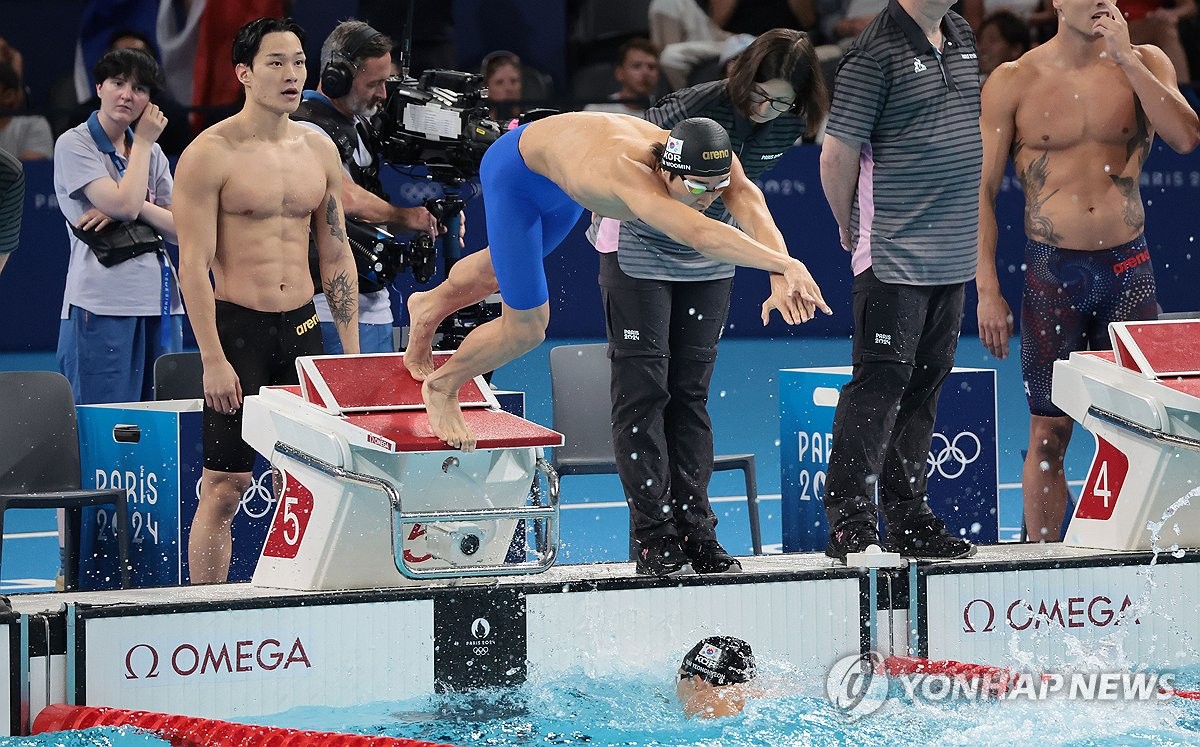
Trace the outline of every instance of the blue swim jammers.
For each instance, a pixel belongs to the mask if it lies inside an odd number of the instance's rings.
[[[548,289],[543,260],[560,244],[582,215],[583,208],[552,181],[532,171],[526,164],[518,149],[519,141],[526,124],[507,132],[488,148],[482,161],[480,172],[491,257],[503,302],[515,310],[533,309],[548,302]]]

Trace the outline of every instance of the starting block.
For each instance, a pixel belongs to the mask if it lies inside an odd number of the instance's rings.
[[[1200,334],[1200,320],[1166,320],[1150,322],[1122,322],[1109,325],[1113,351],[1081,351],[1055,363],[1052,394],[1054,403],[1095,435],[1098,446],[1064,541],[1071,546],[1113,550],[1151,550],[1150,523],[1161,523],[1168,509],[1200,484],[1200,348],[1194,343]],[[1160,533],[1159,546],[1200,547],[1200,500],[1179,506]]]
[[[275,472],[278,505],[252,581],[257,586],[304,590],[351,589],[408,585],[428,579],[537,573],[554,565],[559,535],[557,475],[542,457],[542,448],[562,445],[563,435],[500,410],[495,398],[481,376],[459,390],[464,416],[477,437],[477,450],[470,453],[453,450],[433,435],[422,400],[420,383],[411,378],[399,353],[348,356],[317,356],[297,358],[300,386],[268,386],[244,401],[243,439],[270,461]],[[532,520],[545,529],[535,560],[516,563],[503,562],[520,520]],[[543,506],[537,472],[545,474],[548,500]],[[444,363],[450,353],[435,353],[435,366]]]

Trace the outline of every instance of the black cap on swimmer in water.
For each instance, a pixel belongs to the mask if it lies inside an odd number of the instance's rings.
[[[715,636],[705,638],[699,642],[686,654],[680,667],[681,673],[686,676],[697,675],[714,685],[720,686],[748,682],[756,676],[756,667],[754,655],[748,643],[741,639],[729,636]]]
[[[729,136],[726,130],[712,119],[696,117],[683,120],[674,126],[667,139],[661,159],[661,167],[668,172],[682,175],[715,176],[726,174],[731,170],[732,156]]]

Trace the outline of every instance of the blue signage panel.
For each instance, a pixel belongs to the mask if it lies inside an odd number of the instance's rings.
[[[998,463],[996,429],[995,370],[955,368],[949,376],[941,392],[932,444],[927,462],[929,505],[950,530],[979,543],[998,543]],[[780,428],[783,547],[785,552],[823,551],[829,539],[823,504],[824,488],[832,440],[832,423],[841,387],[850,379],[849,367],[780,370]]]
[[[197,409],[178,410],[186,401],[139,405],[90,405],[77,407],[83,487],[125,489],[128,504],[132,583],[136,587],[175,585],[188,581],[187,555],[188,537],[197,505],[203,459],[201,433],[202,413]],[[233,524],[233,555],[229,580],[246,581],[253,575],[275,506],[268,463],[259,456],[251,485],[244,495]],[[106,507],[84,509],[80,542],[80,590],[116,588],[119,580],[113,509]]]

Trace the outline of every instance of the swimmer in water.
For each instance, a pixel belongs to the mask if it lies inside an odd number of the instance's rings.
[[[711,718],[735,715],[742,711],[748,698],[761,694],[754,683],[757,672],[754,654],[746,641],[730,636],[715,636],[702,639],[686,654],[678,670],[676,692],[687,717]]]

